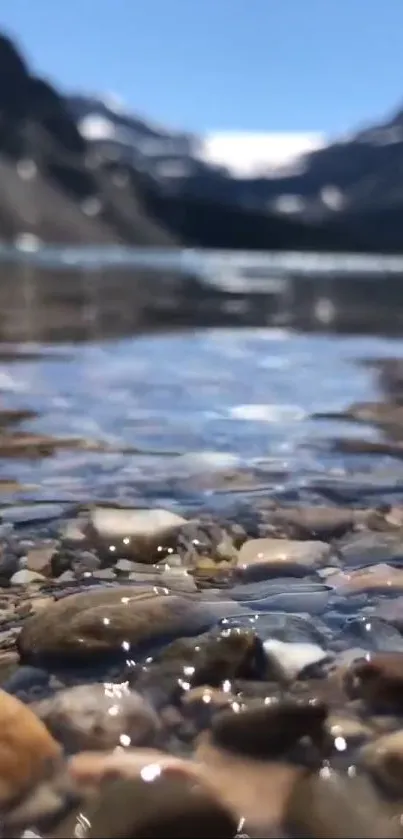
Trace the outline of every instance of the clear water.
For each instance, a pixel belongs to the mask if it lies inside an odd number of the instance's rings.
[[[18,498],[66,502],[102,498],[132,501],[156,498],[171,506],[184,500],[221,505],[236,493],[263,492],[309,498],[320,496],[332,484],[363,492],[386,491],[392,486],[397,496],[403,489],[403,468],[389,457],[334,455],[327,444],[331,437],[345,434],[377,439],[374,429],[337,422],[319,422],[309,417],[313,412],[342,410],[351,402],[378,398],[374,372],[359,363],[360,359],[403,355],[403,342],[389,339],[296,334],[285,330],[238,330],[184,333],[52,347],[25,345],[22,350],[40,350],[40,359],[0,362],[1,407],[34,408],[39,417],[22,424],[21,429],[46,435],[82,437],[107,443],[115,449],[109,454],[65,449],[46,459],[3,459],[2,475],[33,488],[17,493]],[[224,476],[238,474],[235,484]],[[135,452],[119,451],[134,446]]]

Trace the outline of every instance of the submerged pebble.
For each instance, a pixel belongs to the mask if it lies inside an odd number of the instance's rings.
[[[144,563],[153,563],[164,557],[175,544],[175,539],[182,525],[186,524],[186,520],[182,517],[169,511],[158,509],[135,509],[105,508],[99,507],[91,511],[88,523],[88,535],[93,538],[98,546],[114,557],[133,558]]]
[[[143,586],[120,586],[115,588],[101,588],[70,595],[54,602],[26,621],[18,639],[18,648],[24,660],[44,657],[71,656],[81,658],[108,652],[118,652],[129,656],[132,649],[139,645],[175,636],[196,634],[219,620],[220,609],[211,603],[193,598],[171,594],[168,589]]]
[[[159,727],[159,719],[152,707],[138,694],[130,690],[125,684],[100,683],[82,685],[59,691],[52,697],[30,705],[33,711],[46,725],[56,739],[62,743],[68,751],[79,751],[95,749],[104,750],[120,746],[125,747],[152,744]]]

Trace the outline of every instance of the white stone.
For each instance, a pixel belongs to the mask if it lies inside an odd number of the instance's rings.
[[[25,585],[34,582],[38,582],[43,581],[47,578],[41,574],[30,570],[25,568],[14,573],[10,581],[12,584],[19,585]]]
[[[142,537],[170,531],[186,524],[186,520],[177,514],[161,509],[139,509],[97,508],[90,514],[90,523],[100,537],[107,539],[117,539],[126,537],[131,538],[138,536]]]
[[[326,659],[329,655],[318,645],[307,642],[301,642],[289,643],[274,639],[270,639],[263,643],[264,650],[270,659],[274,660],[275,664],[287,679],[295,679],[307,667]]]

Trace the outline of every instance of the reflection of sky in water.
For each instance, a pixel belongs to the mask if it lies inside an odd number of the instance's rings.
[[[0,366],[0,386],[5,404],[36,408],[44,414],[24,428],[59,435],[80,436],[133,445],[144,451],[179,452],[209,452],[209,456],[183,459],[167,456],[92,455],[82,452],[65,452],[41,463],[6,462],[7,476],[19,476],[24,480],[41,480],[53,493],[87,484],[114,482],[116,486],[156,481],[159,477],[214,468],[231,469],[238,462],[301,474],[343,469],[346,461],[321,451],[317,441],[329,435],[368,433],[363,427],[345,426],[335,423],[315,423],[306,417],[313,411],[340,410],[351,402],[374,398],[372,372],[353,363],[358,357],[399,355],[400,344],[385,339],[303,336],[276,330],[248,330],[240,331],[209,331],[165,337],[147,337],[79,347],[63,347],[46,360]],[[215,465],[213,452],[221,453]]]

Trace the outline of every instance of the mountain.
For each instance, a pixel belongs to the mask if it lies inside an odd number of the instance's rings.
[[[171,131],[125,111],[112,100],[78,95],[62,96],[54,86],[30,69],[16,45],[5,35],[0,35],[0,240],[18,243],[28,236],[35,241],[65,244],[125,244],[134,246],[243,248],[248,249],[349,250],[402,252],[403,246],[400,231],[403,220],[403,115],[400,111],[392,120],[305,154],[294,168],[253,177],[236,177],[228,168],[214,164],[206,158],[204,140],[189,133]]]

